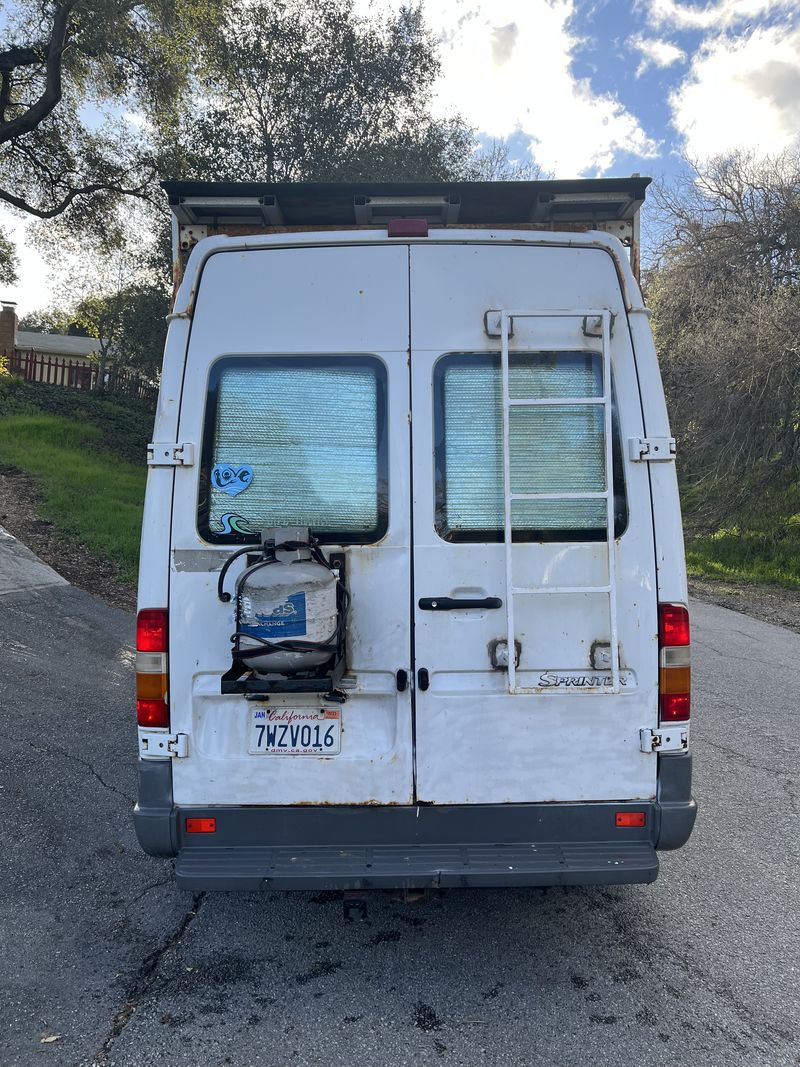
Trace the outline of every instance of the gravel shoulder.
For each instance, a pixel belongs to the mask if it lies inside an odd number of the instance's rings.
[[[753,618],[800,633],[800,591],[774,585],[726,581],[702,578],[689,578],[689,594],[694,599],[743,613]]]

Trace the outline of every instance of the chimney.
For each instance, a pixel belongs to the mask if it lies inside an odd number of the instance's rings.
[[[0,355],[11,355],[16,347],[17,335],[17,319],[15,302],[3,300],[0,304]]]

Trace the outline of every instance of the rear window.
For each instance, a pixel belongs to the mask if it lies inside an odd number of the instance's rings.
[[[374,356],[256,356],[223,358],[212,366],[206,412],[198,516],[198,529],[203,539],[215,543],[253,542],[263,528],[306,525],[321,541],[329,543],[368,543],[381,539],[388,525],[387,480],[386,370]]]
[[[457,354],[440,358],[434,369],[436,491],[436,530],[446,541],[503,541],[503,479],[501,369],[499,354]],[[603,492],[606,488],[605,434],[603,404],[573,404],[510,409],[511,491],[519,493]],[[600,397],[604,394],[601,355],[583,352],[533,352],[511,354],[509,365],[509,392],[512,399],[527,399]],[[605,499],[516,501],[512,502],[513,541],[605,541],[607,522]],[[615,532],[618,537],[627,525],[627,514],[616,411],[612,402]]]

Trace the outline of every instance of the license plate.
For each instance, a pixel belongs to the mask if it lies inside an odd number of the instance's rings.
[[[339,709],[317,708],[295,709],[282,708],[278,709],[252,709],[250,720],[250,742],[248,751],[252,754],[299,755],[327,756],[339,754],[341,750],[341,713]]]

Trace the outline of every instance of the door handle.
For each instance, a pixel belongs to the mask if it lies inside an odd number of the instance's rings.
[[[421,610],[440,611],[467,609],[498,609],[502,607],[502,600],[498,597],[472,598],[426,597],[419,600],[418,605]]]
[[[417,676],[417,682],[419,690],[426,691],[429,687],[430,682],[428,669],[424,668],[419,668]]]
[[[408,682],[408,672],[404,669],[398,669],[396,672],[396,687],[398,692],[403,692],[406,690]]]

